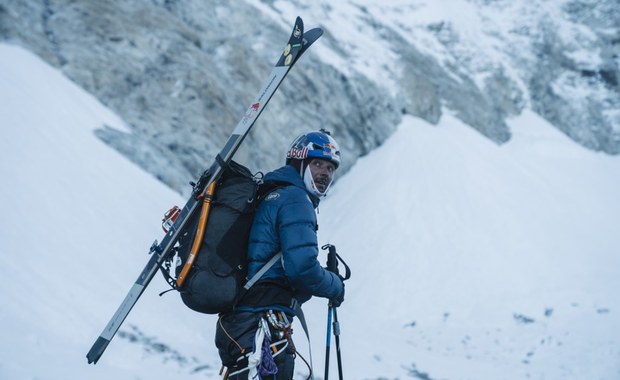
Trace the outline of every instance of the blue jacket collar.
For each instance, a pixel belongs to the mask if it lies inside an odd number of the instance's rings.
[[[264,178],[264,183],[284,183],[303,189],[308,195],[310,199],[313,204],[314,208],[318,207],[320,201],[317,196],[307,191],[303,180],[300,175],[294,167],[289,165],[286,165],[266,174]]]

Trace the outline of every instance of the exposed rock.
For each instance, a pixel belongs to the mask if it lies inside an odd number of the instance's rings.
[[[343,147],[345,171],[360,157],[379,145],[391,134],[403,113],[413,114],[436,124],[445,108],[495,142],[504,144],[511,137],[505,119],[529,106],[575,140],[589,148],[615,154],[620,152],[620,93],[619,88],[620,12],[615,1],[568,1],[563,5],[561,19],[556,21],[527,3],[473,1],[497,41],[508,39],[500,62],[466,41],[460,31],[448,21],[431,22],[423,26],[443,50],[431,53],[402,34],[412,27],[384,22],[372,7],[357,6],[358,22],[368,26],[398,58],[392,77],[399,87],[396,91],[354,69],[346,70],[324,61],[311,50],[291,72],[235,158],[256,170],[269,170],[281,164],[286,146],[299,132],[325,127],[331,130]],[[177,191],[189,193],[188,183],[205,169],[245,111],[277,58],[283,41],[290,30],[266,13],[244,2],[173,0],[106,2],[57,0],[35,1],[4,0],[0,6],[0,41],[19,44],[41,56],[123,118],[132,131],[128,134],[101,126],[96,135]],[[492,29],[490,12],[511,12],[517,10],[525,15],[517,14],[509,36]],[[337,36],[328,31],[319,42],[346,60],[346,50]],[[569,26],[574,40],[557,33],[558,25]],[[270,11],[277,12],[278,3],[264,3]],[[327,12],[334,10],[326,2],[319,10]]]
[[[573,1],[567,3],[564,8],[571,19],[577,23],[570,32],[572,39],[568,40],[558,35],[556,22],[550,19],[545,21],[540,25],[541,33],[533,45],[535,54],[540,57],[533,69],[530,81],[533,109],[547,119],[572,138],[590,149],[603,151],[612,154],[620,154],[620,86],[618,82],[620,75],[620,7],[614,2]],[[583,24],[589,28],[580,28]]]

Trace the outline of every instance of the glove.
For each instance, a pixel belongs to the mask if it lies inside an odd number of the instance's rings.
[[[339,307],[342,303],[344,301],[345,291],[345,286],[341,278],[342,285],[342,289],[341,293],[337,296],[330,299],[329,302],[331,307]]]

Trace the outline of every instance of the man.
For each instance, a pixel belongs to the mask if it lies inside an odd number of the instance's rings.
[[[281,257],[263,274],[261,278],[240,301],[234,312],[219,317],[216,333],[216,343],[223,363],[228,369],[226,378],[233,380],[251,379],[258,374],[264,379],[289,380],[293,378],[294,360],[296,353],[291,337],[290,322],[295,314],[295,303],[301,304],[314,296],[329,298],[333,306],[339,306],[344,298],[344,284],[339,276],[323,268],[318,261],[317,224],[316,211],[320,198],[325,196],[333,180],[334,173],[340,164],[340,151],[336,142],[326,130],[301,134],[292,144],[287,152],[286,165],[264,176],[265,185],[275,189],[266,195],[257,210],[250,234],[248,253],[248,278],[252,278],[271,259],[281,252]]]

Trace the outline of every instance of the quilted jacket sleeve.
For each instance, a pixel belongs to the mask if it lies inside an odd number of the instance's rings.
[[[336,275],[324,269],[318,261],[318,250],[316,230],[316,213],[305,191],[297,188],[290,188],[290,192],[278,210],[278,233],[283,257],[282,261],[285,274],[302,302],[310,296],[316,296],[329,298],[338,296],[342,291],[342,282]]]

